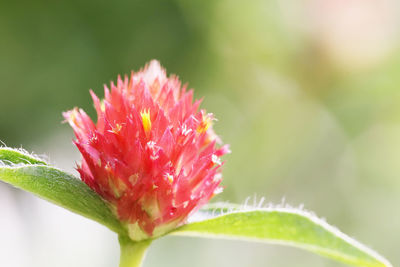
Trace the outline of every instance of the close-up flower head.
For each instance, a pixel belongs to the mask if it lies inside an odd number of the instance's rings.
[[[116,84],[111,83],[110,90],[106,85],[104,91],[105,99],[101,100],[91,91],[92,96],[97,113],[97,120],[95,124],[84,111],[76,108],[63,114],[66,119],[73,128],[77,139],[74,142],[83,156],[82,162],[78,167],[81,178],[87,185],[107,200],[118,217],[129,228],[129,235],[134,241],[158,236],[184,223],[187,217],[209,201],[215,195],[222,192],[221,181],[221,167],[223,163],[220,157],[228,152],[228,146],[219,147],[221,142],[212,129],[214,115],[199,108],[201,100],[193,100],[193,90],[189,90],[173,75],[169,77],[158,61],[152,60],[145,68],[122,79],[119,77]]]

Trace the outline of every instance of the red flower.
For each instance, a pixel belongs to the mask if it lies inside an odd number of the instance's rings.
[[[161,68],[158,61],[153,60],[142,70],[136,73],[132,73],[130,78],[118,79],[117,85],[111,84],[111,91],[105,85],[105,99],[101,100],[91,91],[98,118],[95,124],[84,111],[76,108],[63,114],[74,130],[77,139],[74,142],[82,154],[82,162],[78,169],[82,180],[108,202],[120,220],[127,226],[130,236],[134,241],[161,235],[184,223],[188,216],[208,202],[210,198],[221,191],[221,156],[229,152],[228,145],[217,149],[218,138],[212,130],[213,115],[202,110],[198,110],[201,100],[193,101],[193,90],[186,91],[176,76],[167,77],[165,70]]]

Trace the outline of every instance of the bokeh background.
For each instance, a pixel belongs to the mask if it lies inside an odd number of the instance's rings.
[[[44,1],[22,1],[0,0],[0,140],[9,146],[20,147],[48,157],[52,164],[72,172],[79,156],[72,142],[72,131],[62,120],[61,112],[76,106],[83,107],[93,117],[94,112],[88,92],[90,88],[102,96],[102,85],[116,79],[117,75],[137,70],[153,58],[160,60],[170,73],[176,73],[195,90],[197,97],[206,97],[203,106],[219,119],[215,126],[217,132],[234,152],[225,158],[224,177],[225,192],[215,199],[243,203],[247,197],[265,197],[268,202],[281,203],[283,198],[293,206],[303,205],[347,233],[380,252],[396,266],[400,266],[400,71],[400,8],[397,0],[317,0],[295,1],[285,0],[131,1]],[[90,267],[117,266],[119,255],[117,237],[102,226],[0,182],[0,266],[15,267]],[[236,241],[208,240],[178,237],[167,237],[153,243],[145,267],[156,266],[232,266],[345,266],[297,249]]]

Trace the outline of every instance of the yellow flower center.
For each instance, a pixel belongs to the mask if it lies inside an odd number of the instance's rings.
[[[140,112],[140,114],[142,119],[142,123],[144,131],[147,133],[151,130],[151,123],[150,110],[144,110]]]

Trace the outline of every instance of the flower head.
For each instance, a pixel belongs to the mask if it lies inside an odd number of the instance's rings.
[[[161,68],[158,61],[153,60],[142,70],[122,79],[119,76],[117,84],[111,83],[110,89],[105,86],[105,97],[102,101],[91,91],[98,119],[95,124],[83,110],[75,108],[63,114],[75,132],[76,138],[74,142],[83,156],[82,163],[77,167],[82,180],[108,202],[119,219],[125,224],[132,240],[139,240],[159,236],[184,223],[188,216],[208,202],[210,198],[221,191],[221,162],[220,157],[230,151],[227,146],[217,147],[220,141],[213,131],[212,126],[214,116],[204,110],[199,110],[200,100],[193,101],[193,90],[187,91],[176,76],[167,77],[165,70]]]

